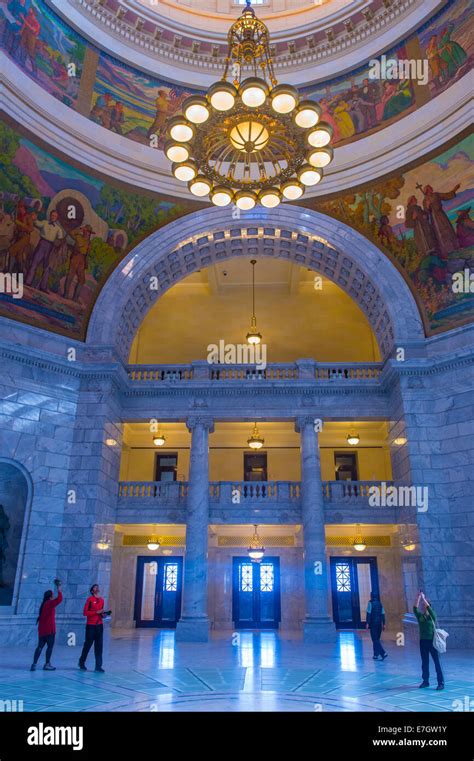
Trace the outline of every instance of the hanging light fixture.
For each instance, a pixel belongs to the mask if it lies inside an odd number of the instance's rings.
[[[359,443],[360,439],[359,434],[354,432],[350,432],[347,437],[347,441],[349,445],[354,446],[355,446]]]
[[[363,539],[362,535],[360,532],[360,524],[357,524],[356,527],[359,531],[358,535],[357,533],[353,541],[353,545],[352,545],[355,550],[361,552],[365,550],[367,545],[366,544]]]
[[[416,543],[410,531],[408,524],[407,524],[405,529],[402,534],[401,541],[400,540],[401,545],[405,551],[410,552],[414,551],[416,548]]]
[[[249,344],[254,345],[260,344],[262,339],[262,335],[258,332],[256,320],[255,309],[255,270],[256,260],[252,258],[251,262],[252,268],[252,312],[251,325],[249,331],[246,336],[246,339]]]
[[[264,444],[264,438],[260,436],[256,422],[255,421],[254,427],[252,433],[250,437],[247,441],[248,446],[252,449],[257,450],[262,448]]]
[[[164,445],[166,441],[166,438],[163,432],[158,432],[158,433],[154,435],[152,440],[154,445],[160,447]]]
[[[152,536],[148,539],[147,543],[147,547],[150,551],[154,551],[158,550],[160,546],[160,542],[158,538],[154,536]]]
[[[265,552],[265,548],[258,534],[258,525],[254,523],[254,534],[250,542],[248,549],[248,554],[250,559],[254,562],[259,562],[263,559]]]
[[[322,170],[334,158],[329,144],[333,134],[332,126],[320,121],[321,107],[311,100],[300,100],[298,92],[292,85],[277,83],[270,51],[270,37],[266,25],[256,17],[250,0],[246,0],[246,7],[229,29],[226,63],[222,79],[209,87],[205,96],[193,94],[183,102],[182,112],[170,119],[167,126],[168,140],[165,146],[165,154],[172,163],[172,172],[177,179],[187,182],[190,192],[200,197],[208,196],[214,205],[223,206],[234,201],[240,210],[251,210],[257,203],[273,209],[282,199],[295,200],[303,195],[305,187],[313,186],[322,179]],[[231,71],[235,72],[233,82],[227,81]]]
[[[110,548],[110,542],[106,536],[104,534],[97,543],[97,547],[98,549],[104,551]]]

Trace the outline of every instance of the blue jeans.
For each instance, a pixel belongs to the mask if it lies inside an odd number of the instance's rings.
[[[420,651],[422,662],[422,676],[423,682],[429,683],[429,656],[431,655],[434,663],[438,682],[438,684],[444,684],[444,678],[440,662],[438,651],[434,648],[432,640],[426,639],[420,639]]]

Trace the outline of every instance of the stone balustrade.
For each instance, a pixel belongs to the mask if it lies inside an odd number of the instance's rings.
[[[268,363],[264,370],[253,364],[209,364],[205,360],[184,365],[128,365],[127,370],[128,379],[133,383],[178,383],[194,381],[217,383],[223,382],[260,381],[300,381],[357,382],[362,381],[379,382],[383,364],[378,362],[362,363],[320,363],[309,360],[300,360],[294,363]]]
[[[234,481],[209,481],[209,503],[212,515],[217,522],[240,521],[243,514],[249,521],[254,510],[260,522],[265,516],[276,521],[291,514],[293,520],[300,520],[302,501],[301,497],[302,485],[300,481],[277,481],[255,482],[234,480]],[[161,513],[174,514],[178,523],[185,517],[189,482],[157,482],[127,481],[119,483],[117,518],[125,522],[138,522],[159,521]],[[400,509],[371,506],[369,500],[371,487],[380,485],[381,481],[322,481],[321,486],[326,517],[329,522],[367,522],[376,523],[406,521],[406,512],[401,515]],[[387,488],[394,482],[386,481]]]

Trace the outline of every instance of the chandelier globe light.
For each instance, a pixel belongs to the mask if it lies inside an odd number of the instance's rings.
[[[264,556],[265,552],[265,548],[261,539],[258,533],[258,525],[254,523],[254,534],[251,540],[247,551],[248,555],[252,562],[260,563]]]
[[[264,444],[264,438],[260,434],[256,423],[255,421],[253,430],[251,435],[247,441],[249,448],[254,450],[258,450],[262,448]]]
[[[212,84],[204,95],[192,95],[183,102],[182,111],[168,121],[165,154],[172,163],[171,172],[179,181],[187,183],[189,191],[197,197],[208,198],[216,206],[223,207],[233,203],[242,211],[249,211],[259,204],[266,208],[276,208],[282,200],[295,201],[302,197],[306,188],[315,186],[323,177],[323,170],[334,159],[330,144],[333,134],[332,126],[321,121],[321,107],[311,100],[300,100],[298,90],[291,85],[277,82],[270,47],[270,35],[267,27],[256,15],[250,0],[246,0],[246,5],[238,19],[231,26],[228,33],[228,47],[224,72],[221,80]]]

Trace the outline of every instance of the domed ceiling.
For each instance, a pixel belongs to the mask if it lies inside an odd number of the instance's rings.
[[[353,65],[396,43],[443,6],[443,2],[415,0],[314,0],[252,0],[252,5],[260,18],[268,24],[273,44],[272,50],[276,70],[287,73],[289,80],[307,82],[347,70]],[[228,28],[245,6],[244,0],[119,0],[49,0],[49,4],[80,31],[94,36],[93,28],[101,27],[103,33],[117,39],[131,51],[135,48],[146,51],[146,55],[176,67],[198,69],[201,78],[220,69],[226,56]],[[300,74],[305,69],[333,61],[337,62],[329,71],[313,72],[310,79]],[[100,36],[100,43],[107,47],[106,37]],[[346,60],[348,53],[355,53],[351,61]],[[128,61],[134,62],[132,52]],[[121,54],[127,57],[123,48]]]

